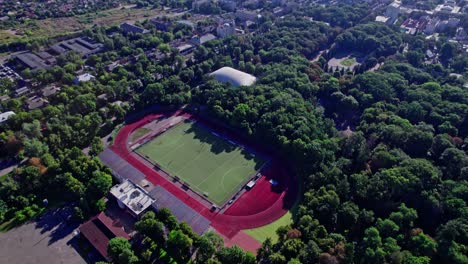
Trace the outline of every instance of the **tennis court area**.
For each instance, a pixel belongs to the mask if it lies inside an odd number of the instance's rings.
[[[176,176],[193,190],[204,196],[209,200],[219,206],[225,204],[262,166],[266,161],[261,157],[252,153],[231,141],[223,138],[196,122],[186,120],[175,126],[136,149],[138,153],[159,166],[165,171],[173,176]]]

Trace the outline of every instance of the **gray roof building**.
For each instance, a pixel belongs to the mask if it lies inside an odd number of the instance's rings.
[[[217,39],[215,38],[217,37],[212,34],[206,34],[200,37],[198,35],[193,37],[192,36],[191,42],[196,45],[201,45],[212,40]]]
[[[121,29],[126,33],[137,33],[146,34],[150,32],[149,30],[136,26],[132,24],[126,23],[122,23],[120,26]]]
[[[83,57],[87,57],[90,55],[95,54],[102,51],[105,45],[98,43],[93,40],[89,38],[83,37],[78,37],[80,38],[75,38],[57,43],[51,46],[51,50],[58,54],[64,54],[73,51],[80,53]]]

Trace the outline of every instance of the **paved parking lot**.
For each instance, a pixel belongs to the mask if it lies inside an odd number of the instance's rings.
[[[4,233],[0,233],[0,263],[19,264],[34,264],[39,263],[56,264],[60,263],[75,264],[87,263],[74,248],[73,231],[78,227],[78,223],[74,223],[67,220],[71,215],[71,208],[67,207],[50,211],[40,217],[40,218]]]

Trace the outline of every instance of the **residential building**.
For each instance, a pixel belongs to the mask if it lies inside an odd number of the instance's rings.
[[[191,44],[187,43],[183,43],[183,44],[177,46],[174,48],[177,48],[180,54],[185,55],[189,54],[190,53],[194,50],[195,46]]]
[[[95,76],[92,75],[88,73],[86,73],[76,76],[74,80],[72,81],[76,84],[80,84],[81,83],[90,81],[95,80]]]
[[[30,98],[26,101],[26,107],[28,110],[32,110],[44,107],[45,106],[48,104],[48,101],[42,98],[37,96],[34,96]]]
[[[20,75],[17,73],[12,69],[9,66],[5,65],[0,65],[0,79],[7,78],[11,80],[12,81],[16,79],[21,79]]]
[[[120,25],[120,29],[121,28],[123,32],[128,33],[137,33],[146,34],[150,32],[149,30],[139,27],[129,23],[125,22]]]
[[[19,97],[27,94],[30,93],[30,89],[28,87],[24,86],[24,87],[19,88],[15,90],[15,97]]]
[[[48,86],[44,88],[41,91],[43,97],[48,97],[53,95],[57,93],[61,90],[59,87],[53,86]]]
[[[244,22],[248,20],[253,21],[255,21],[256,20],[258,16],[256,12],[254,11],[249,10],[245,9],[238,9],[235,13],[235,17],[241,21]]]
[[[166,32],[170,30],[172,23],[170,21],[157,18],[153,18],[149,20],[158,30]]]
[[[224,38],[228,36],[233,35],[236,33],[235,26],[235,21],[233,20],[226,20],[217,26],[216,31],[217,36],[221,38]]]
[[[194,0],[192,3],[192,10],[198,10],[200,7],[201,6],[205,4],[209,4],[211,0]]]
[[[175,22],[178,24],[180,24],[188,26],[192,28],[193,29],[195,28],[195,24],[189,20],[179,20]]]
[[[438,18],[432,18],[427,24],[424,30],[424,33],[428,35],[433,34],[435,31],[437,27],[440,22],[440,19]]]
[[[400,2],[396,2],[396,1],[387,6],[387,8],[385,14],[385,16],[389,17],[396,20],[397,17],[399,16],[400,12],[401,5]]]
[[[191,42],[196,45],[201,45],[212,40],[217,39],[215,38],[217,37],[212,34],[206,34],[202,36],[198,36],[198,35],[192,37]]]
[[[0,96],[0,102],[3,102],[8,100],[11,98],[7,95],[2,95],[4,96]]]
[[[233,11],[235,10],[237,6],[237,2],[234,0],[220,0],[219,3],[221,7],[222,8],[228,11]]]

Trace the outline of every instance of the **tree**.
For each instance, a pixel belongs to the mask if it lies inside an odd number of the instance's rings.
[[[161,208],[157,211],[156,215],[157,219],[159,219],[169,230],[173,230],[177,228],[178,224],[178,223],[176,218],[169,209],[165,208]]]
[[[162,223],[156,220],[154,212],[150,211],[145,214],[139,221],[135,223],[135,228],[137,231],[153,240],[160,247],[164,245],[166,239],[164,229],[164,227]]]
[[[40,157],[47,153],[48,153],[49,149],[46,143],[42,142],[35,138],[31,139],[29,139],[24,142],[24,152],[26,156],[31,157]]]
[[[441,162],[445,167],[444,168],[445,176],[452,179],[458,179],[461,173],[462,168],[468,166],[468,158],[464,152],[458,149],[454,148],[445,149],[440,158]]]
[[[97,200],[99,199],[108,193],[112,185],[112,176],[104,172],[100,171],[96,171],[92,173],[92,178],[91,178],[87,187],[87,195],[93,200]]]
[[[416,253],[419,256],[426,256],[431,257],[436,252],[437,248],[437,243],[430,237],[422,232],[421,232],[415,236],[411,237],[410,242],[410,244],[413,250],[412,251]]]
[[[131,250],[131,245],[127,239],[120,237],[116,237],[111,239],[110,238],[107,250],[108,256],[114,260],[114,261],[118,261],[119,259],[120,254],[121,254],[125,251]]]
[[[25,135],[29,138],[31,139],[34,138],[40,138],[42,137],[41,126],[39,121],[37,120],[33,120],[33,122],[29,123],[24,123],[22,126],[22,130]]]
[[[245,253],[242,249],[237,246],[232,246],[234,247],[227,247],[222,249],[216,253],[216,256],[219,261],[224,264],[251,264],[256,263],[255,257],[250,253]]]
[[[190,238],[180,230],[173,230],[169,233],[167,241],[167,247],[168,251],[171,255],[173,257],[183,262],[187,260],[190,257],[192,244],[193,244],[193,240]]]
[[[94,137],[91,143],[89,153],[92,156],[96,156],[101,153],[104,149],[101,139],[98,137]]]

